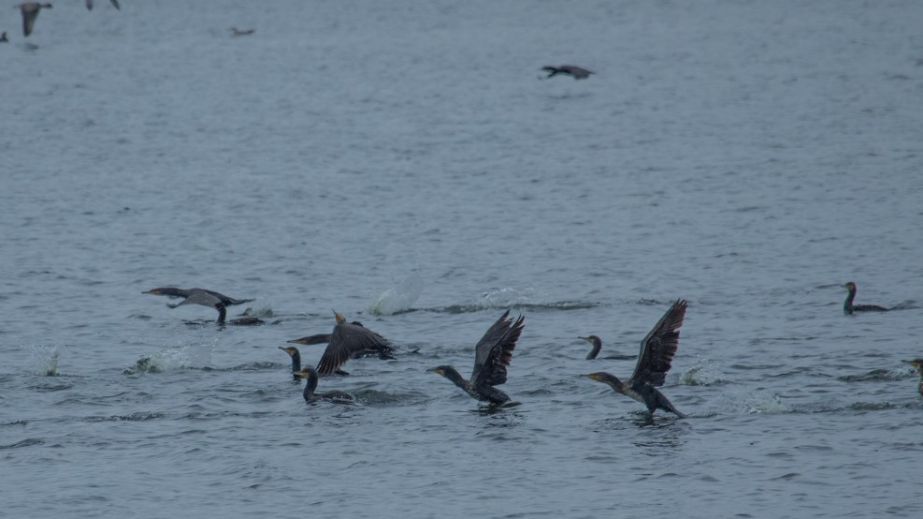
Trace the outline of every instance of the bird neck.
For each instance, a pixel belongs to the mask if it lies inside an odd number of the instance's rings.
[[[850,314],[853,312],[853,302],[856,295],[856,289],[849,289],[848,295],[844,303],[844,312]]]
[[[303,392],[303,396],[305,400],[309,401],[314,399],[314,393],[317,387],[318,383],[318,379],[317,374],[312,372],[308,376],[306,379],[306,384]]]
[[[215,308],[219,313],[218,320],[217,318],[217,323],[222,324],[225,322],[226,314],[226,309],[224,305],[222,304],[218,304]]]
[[[443,375],[456,385],[466,391],[470,390],[470,383],[463,377],[452,367],[445,368],[445,375]]]
[[[596,358],[600,352],[601,348],[601,339],[593,339],[592,342],[592,349],[588,354],[586,358],[588,360],[592,360]]]
[[[604,382],[608,385],[614,390],[619,393],[626,394],[626,387],[624,383],[614,375],[609,375]]]
[[[301,363],[300,352],[296,350],[291,356],[292,364],[292,372],[296,372],[301,370]]]

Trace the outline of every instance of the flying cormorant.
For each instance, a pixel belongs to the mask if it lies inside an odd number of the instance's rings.
[[[29,2],[24,2],[24,3],[17,5],[21,12],[23,24],[23,33],[27,38],[33,30],[35,21],[41,9],[49,9],[53,8],[53,5],[49,3]]]
[[[656,388],[662,385],[678,347],[680,329],[682,325],[687,305],[686,301],[680,299],[673,304],[643,340],[634,372],[628,382],[624,383],[611,374],[603,372],[592,373],[587,376],[593,380],[607,384],[614,390],[645,404],[651,417],[657,408],[674,413],[681,418],[686,416],[677,410],[667,398]]]
[[[556,75],[568,75],[577,80],[588,78],[593,72],[578,66],[570,65],[562,65],[560,66],[544,66],[542,70],[549,73],[548,74],[545,79],[553,77]]]
[[[510,364],[513,352],[524,326],[524,317],[520,315],[515,321],[508,318],[509,311],[506,311],[487,331],[475,347],[475,364],[470,380],[465,380],[454,367],[447,365],[439,366],[430,370],[450,380],[472,397],[480,401],[485,401],[495,405],[507,403],[510,399],[508,395],[493,386],[505,384],[507,377],[507,368]]]
[[[213,308],[219,312],[217,323],[225,324],[226,312],[226,307],[253,301],[253,299],[235,299],[214,291],[198,288],[184,289],[172,287],[160,287],[141,293],[155,295],[161,295],[173,298],[183,298],[183,301],[177,304],[167,304],[168,307],[173,308],[188,304],[196,304]],[[263,321],[255,317],[248,316],[230,320],[228,324],[241,325],[249,325],[262,324]]]
[[[359,322],[348,323],[344,316],[334,311],[336,324],[331,334],[318,334],[288,341],[292,343],[307,345],[327,343],[327,346],[317,366],[317,372],[323,376],[334,374],[348,375],[340,369],[349,359],[374,354],[383,359],[392,359],[393,349],[389,341],[380,335],[366,328]]]

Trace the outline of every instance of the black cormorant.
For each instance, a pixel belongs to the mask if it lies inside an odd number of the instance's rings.
[[[587,376],[593,380],[607,384],[614,390],[645,404],[651,416],[657,408],[674,413],[681,418],[686,416],[677,410],[672,404],[656,387],[663,385],[666,373],[670,370],[672,360],[677,350],[679,341],[679,331],[682,325],[687,305],[686,301],[680,299],[673,304],[643,340],[634,372],[628,382],[624,383],[611,374],[603,372],[592,373]]]
[[[225,324],[226,312],[226,307],[253,301],[253,299],[235,299],[214,291],[198,288],[184,289],[172,287],[160,287],[144,292],[144,294],[161,295],[173,298],[183,298],[183,301],[177,304],[167,304],[168,307],[173,308],[188,304],[196,304],[213,308],[219,313],[217,323]],[[241,325],[254,325],[264,323],[260,319],[250,316],[230,320],[228,324]]]
[[[7,32],[3,31],[5,32],[0,33],[0,42],[9,42],[7,35]]]
[[[548,74],[545,79],[558,75],[568,75],[577,80],[588,78],[593,72],[578,66],[570,65],[562,65],[560,66],[544,66],[542,70],[549,73]]]
[[[306,379],[306,384],[303,393],[304,401],[311,402],[319,400],[324,400],[336,403],[351,403],[355,400],[350,394],[340,391],[334,391],[319,393],[315,391],[318,384],[318,373],[314,368],[306,367],[292,374],[297,378],[302,378]]]
[[[16,6],[19,8],[22,16],[23,28],[23,33],[27,38],[33,30],[35,21],[41,9],[49,9],[53,8],[53,5],[49,3],[29,2],[25,2]]]
[[[863,311],[882,312],[889,311],[890,309],[876,305],[854,305],[853,302],[857,292],[857,285],[853,282],[847,282],[844,286],[849,291],[843,307],[846,314],[852,314],[855,312]]]
[[[505,384],[507,378],[507,368],[510,364],[513,352],[524,326],[524,317],[520,315],[515,321],[508,318],[509,311],[506,311],[487,331],[475,347],[475,364],[470,380],[465,380],[454,367],[446,365],[436,367],[430,370],[449,379],[473,398],[496,405],[508,402],[511,397],[493,386]]]
[[[88,10],[92,10],[94,5],[94,0],[85,0],[85,5]],[[110,0],[110,3],[118,10],[120,10],[120,5],[118,1],[119,0]]]
[[[327,343],[327,346],[317,366],[317,372],[321,375],[341,374],[345,375],[349,374],[339,369],[350,359],[373,354],[383,359],[392,359],[393,349],[389,341],[380,335],[366,328],[359,322],[348,323],[344,316],[334,311],[336,324],[331,334],[318,334],[288,341],[292,343],[307,345]]]
[[[903,361],[913,366],[917,370],[920,375],[920,381],[918,386],[918,390],[921,395],[923,395],[923,358],[919,358],[909,361]]]
[[[255,29],[248,29],[242,30],[235,27],[231,27],[230,29],[232,37],[237,37],[251,35],[255,32]]]
[[[290,356],[291,360],[291,370],[293,374],[293,378],[297,381],[299,377],[296,373],[301,370],[301,360],[300,353],[298,349],[294,347],[279,347],[279,349],[286,352]]]

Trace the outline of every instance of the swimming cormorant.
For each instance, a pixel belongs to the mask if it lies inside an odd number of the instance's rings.
[[[611,374],[603,372],[592,373],[587,376],[593,380],[607,384],[614,390],[645,404],[651,416],[657,408],[674,413],[681,418],[686,416],[677,410],[672,404],[656,387],[663,385],[665,378],[678,347],[680,329],[682,325],[687,305],[686,301],[680,299],[673,304],[643,340],[634,372],[628,382],[624,383]]]
[[[141,293],[156,295],[163,295],[172,298],[183,298],[183,301],[177,304],[167,304],[168,307],[173,308],[188,304],[195,304],[215,308],[219,314],[217,322],[221,324],[225,324],[226,312],[226,307],[253,301],[253,299],[235,299],[214,291],[198,288],[184,289],[172,287],[160,287]],[[228,324],[241,325],[248,325],[263,324],[263,321],[255,317],[248,316],[231,320]]]
[[[341,374],[345,375],[349,374],[339,369],[350,359],[373,354],[383,359],[392,359],[393,349],[389,341],[380,335],[366,328],[359,322],[348,323],[344,316],[334,311],[336,324],[331,334],[320,334],[287,341],[291,343],[308,345],[326,343],[328,344],[317,366],[317,372],[321,375]]]
[[[297,378],[302,378],[306,379],[306,384],[303,392],[303,396],[306,402],[313,402],[319,400],[324,400],[336,403],[351,403],[355,400],[350,394],[340,391],[334,391],[319,393],[315,391],[318,384],[318,374],[314,368],[306,367],[292,374]]]
[[[23,24],[23,33],[27,38],[33,30],[35,21],[41,9],[49,9],[53,8],[53,5],[49,3],[29,2],[24,2],[24,3],[17,5],[21,12]]]
[[[524,326],[524,317],[520,315],[515,321],[508,318],[509,311],[506,311],[487,331],[475,347],[475,364],[470,380],[465,380],[454,367],[447,365],[439,366],[430,370],[450,380],[472,397],[480,401],[485,401],[495,405],[507,403],[511,397],[493,386],[505,384],[507,377],[507,368],[510,364],[513,352]]]
[[[296,373],[301,370],[301,359],[299,350],[295,347],[279,347],[279,349],[286,352],[291,358],[291,370],[293,374],[293,378],[297,381],[299,377]]]
[[[545,66],[541,69],[549,74],[545,78],[547,79],[559,74],[562,75],[568,75],[577,80],[588,78],[593,72],[578,66],[570,65],[562,65],[557,67],[553,66]]]
[[[909,361],[903,361],[913,366],[917,370],[920,375],[920,381],[918,387],[918,392],[923,396],[923,358],[919,358]]]
[[[854,305],[853,302],[857,292],[857,285],[853,282],[848,282],[844,285],[848,292],[848,296],[844,303],[844,312],[849,315],[859,311],[865,311],[882,312],[889,311],[890,309],[876,305]]]
[[[598,355],[601,349],[602,344],[601,340],[598,336],[594,335],[583,337],[577,337],[591,344],[592,348],[590,352],[586,355],[586,360],[591,360],[595,359]]]

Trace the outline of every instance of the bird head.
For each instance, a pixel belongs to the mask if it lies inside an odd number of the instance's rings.
[[[335,319],[337,324],[343,324],[346,322],[346,318],[341,314],[340,314],[334,310],[333,309],[334,316],[335,314]]]
[[[299,353],[298,349],[294,347],[281,347],[280,345],[279,349],[286,352],[289,356],[294,356]]]
[[[444,377],[447,376],[447,370],[451,368],[448,366],[440,366],[427,370],[431,372],[435,373]]]
[[[583,336],[577,338],[594,345],[599,342],[601,342],[601,340],[598,336],[592,335],[588,335],[590,336],[582,337]]]
[[[923,375],[923,358],[919,358],[911,360],[907,361],[903,361],[908,364],[909,364],[914,368],[918,370],[921,374],[922,377]]]
[[[621,381],[615,376],[605,372],[595,372],[587,375],[586,376],[591,379],[598,382],[604,383],[614,388],[618,388],[622,386]]]
[[[854,282],[850,281],[850,282],[845,283],[844,287],[849,291],[855,291],[856,289],[856,285]]]

